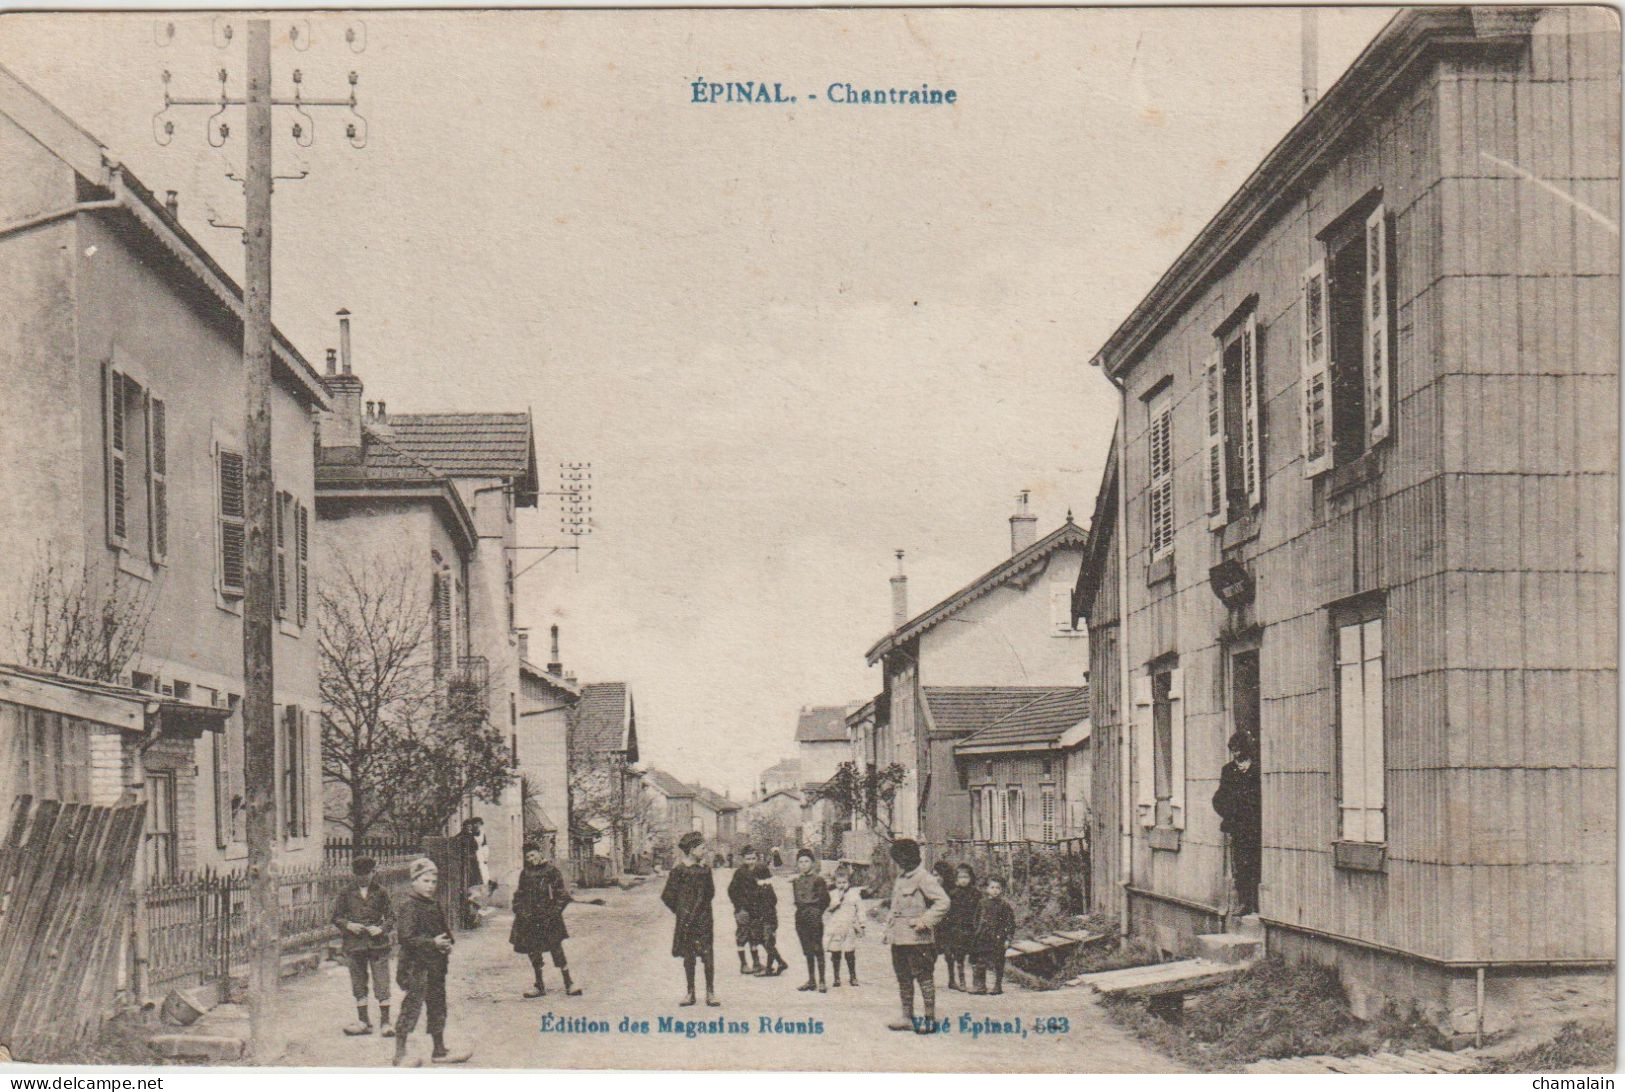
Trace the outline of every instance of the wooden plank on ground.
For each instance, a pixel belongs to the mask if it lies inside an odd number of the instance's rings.
[[[1237,977],[1247,970],[1245,964],[1226,964],[1205,960],[1184,960],[1150,967],[1129,969],[1132,973],[1114,971],[1080,976],[1081,983],[1104,995],[1126,997],[1151,997],[1165,994],[1188,992],[1212,988]]]
[[[1452,1073],[1465,1073],[1475,1071],[1480,1065],[1479,1059],[1466,1053],[1456,1054],[1434,1049],[1414,1052],[1434,1064],[1443,1072]]]
[[[1404,1073],[1432,1073],[1437,1072],[1437,1068],[1429,1065],[1406,1054],[1398,1054],[1386,1052],[1379,1052],[1371,1057],[1391,1067],[1393,1071]]]

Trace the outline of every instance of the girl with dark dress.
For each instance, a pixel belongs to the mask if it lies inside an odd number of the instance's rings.
[[[567,996],[581,996],[582,990],[573,984],[563,949],[563,941],[569,936],[563,918],[563,911],[572,898],[560,871],[546,857],[540,846],[533,843],[525,846],[525,864],[512,900],[513,921],[509,940],[515,951],[528,956],[533,970],[534,986],[522,995],[527,999],[546,995],[543,971],[545,958],[550,955],[554,966],[561,974]]]
[[[970,864],[960,864],[955,871],[954,884],[947,888],[950,905],[939,932],[948,972],[948,989],[964,992],[968,989],[966,978],[966,963],[971,952],[981,895],[976,885],[974,872]]]
[[[944,892],[951,892],[955,884],[955,866],[946,860],[940,860],[931,866],[931,872]],[[940,956],[946,966],[951,962],[946,949],[942,942],[942,935],[940,925],[937,931],[937,942],[934,946],[934,952],[932,964],[933,980],[936,956]]]
[[[714,944],[712,911],[715,889],[712,872],[701,860],[702,835],[695,830],[682,835],[678,845],[684,859],[671,870],[661,896],[662,902],[675,914],[672,955],[683,960],[687,991],[680,1006],[696,1005],[695,984],[696,961],[703,962],[707,1006],[716,1007],[722,1004],[715,994]]]

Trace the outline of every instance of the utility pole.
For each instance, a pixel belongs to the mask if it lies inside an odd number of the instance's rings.
[[[272,277],[272,127],[270,25],[267,19],[247,20],[247,144],[245,169],[244,376],[246,391],[245,467],[245,573],[243,622],[246,830],[248,857],[250,958],[249,979],[251,1035],[257,1049],[267,1045],[267,1030],[274,1020],[279,982],[279,911],[274,859],[276,844],[276,757],[273,646],[274,631],[272,438],[270,406],[273,333],[271,314]]]
[[[170,72],[164,71],[165,108],[154,120],[154,135],[161,145],[171,143],[175,123],[165,116],[173,106],[215,106],[206,126],[209,143],[219,148],[230,138],[230,125],[220,119],[229,106],[246,108],[245,217],[241,229],[245,249],[243,299],[243,350],[245,398],[244,467],[243,703],[249,943],[249,1004],[251,1036],[257,1061],[270,1062],[278,1051],[269,1036],[276,1014],[280,974],[280,912],[276,861],[278,838],[276,709],[274,684],[275,580],[273,573],[275,525],[271,401],[275,347],[272,308],[273,107],[292,106],[298,115],[291,134],[302,147],[314,142],[314,123],[306,107],[347,106],[352,115],[345,132],[353,147],[364,147],[366,122],[356,111],[356,72],[349,73],[350,98],[317,100],[303,98],[301,71],[293,70],[294,95],[290,100],[273,97],[271,22],[265,18],[246,19],[246,87],[242,99],[227,94],[228,72],[221,68],[218,98],[173,98],[169,92]],[[364,48],[365,31],[351,26],[344,35],[354,53]],[[309,49],[308,24],[302,35],[298,25],[288,35],[294,49]],[[216,21],[216,39],[228,46],[233,36],[231,23]],[[159,44],[173,40],[176,25],[166,22]]]

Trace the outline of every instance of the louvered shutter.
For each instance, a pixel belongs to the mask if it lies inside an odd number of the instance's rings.
[[[162,563],[167,557],[167,420],[166,405],[163,400],[149,397],[147,404],[149,536],[150,559],[155,563]]]
[[[1205,368],[1206,420],[1206,437],[1205,441],[1207,509],[1210,529],[1222,527],[1226,521],[1225,440],[1224,431],[1223,382],[1222,354],[1216,351],[1209,358]]]
[[[284,493],[274,493],[274,536],[275,614],[278,619],[286,618],[288,603],[287,541],[286,514],[288,496]]]
[[[1249,508],[1258,508],[1262,499],[1262,436],[1260,424],[1260,366],[1257,349],[1257,323],[1255,314],[1248,314],[1242,329],[1241,347],[1242,353],[1241,368],[1242,423],[1241,452],[1243,469]]]
[[[433,610],[433,646],[436,674],[442,677],[450,674],[452,655],[452,612],[450,575],[444,572],[435,574],[432,590]]]
[[[1148,498],[1149,535],[1151,558],[1156,559],[1172,549],[1174,524],[1171,443],[1172,410],[1165,405],[1154,411],[1148,432],[1150,483]]]
[[[1135,754],[1135,798],[1141,826],[1155,826],[1156,816],[1154,737],[1152,679],[1147,673],[1135,676],[1132,684],[1133,702],[1132,723]]]
[[[307,625],[309,596],[308,573],[309,550],[308,543],[308,508],[301,504],[296,507],[297,524],[296,529],[297,575],[297,623],[301,626]]]
[[[220,450],[217,454],[219,489],[220,564],[220,579],[222,591],[241,595],[243,591],[245,537],[244,518],[244,470],[243,457],[235,452]]]
[[[1182,830],[1185,824],[1185,796],[1186,780],[1184,707],[1182,697],[1182,669],[1176,667],[1170,671],[1168,688],[1171,750],[1170,759],[1171,778],[1170,785],[1171,825]]]
[[[1331,434],[1332,394],[1329,372],[1329,337],[1327,287],[1324,262],[1317,262],[1304,274],[1301,297],[1301,398],[1303,413],[1303,448],[1306,476],[1317,475],[1331,468],[1333,455]]]
[[[1391,423],[1389,397],[1391,362],[1388,279],[1389,271],[1386,223],[1383,206],[1379,205],[1366,220],[1365,347],[1366,400],[1369,428],[1369,442],[1373,445],[1388,437]]]
[[[127,426],[125,400],[125,379],[121,373],[107,369],[104,387],[104,409],[107,477],[106,482],[106,519],[109,544],[116,547],[125,547],[127,534]]]

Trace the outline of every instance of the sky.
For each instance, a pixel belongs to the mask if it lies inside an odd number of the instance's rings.
[[[315,145],[294,144],[289,110],[278,110],[277,172],[309,176],[276,185],[274,319],[313,364],[336,342],[335,310],[353,311],[356,372],[391,412],[532,410],[544,489],[556,489],[560,461],[592,463],[594,529],[577,551],[550,555],[521,579],[519,617],[539,645],[560,624],[565,666],[584,679],[632,683],[644,761],[742,797],[762,769],[791,754],[798,709],[868,699],[881,685],[862,653],[889,629],[893,550],[905,549],[912,611],[924,609],[1007,557],[1016,493],[1030,489],[1040,535],[1091,512],[1114,422],[1116,395],[1088,359],[1300,113],[1300,14],[1293,9],[365,12],[363,53],[345,45],[346,15],[315,13],[275,20],[274,85],[285,96],[298,67],[307,97],[344,97],[353,68],[369,143],[357,151],[343,139],[344,110],[315,111]],[[239,236],[207,221],[240,222],[241,135],[217,152],[205,140],[206,109],[175,110],[176,138],[165,148],[152,137],[166,69],[176,96],[217,95],[220,66],[241,94],[241,43],[219,50],[212,16],[178,14],[170,44],[151,14],[0,16],[0,61],[108,145],[153,191],[178,190],[181,220],[237,276]],[[1320,8],[1319,87],[1326,89],[1391,16],[1390,10]],[[952,107],[840,106],[825,100],[829,83],[956,89]],[[796,105],[693,104],[695,79],[780,82]],[[523,545],[563,545],[556,497],[520,518]],[[306,52],[285,38],[297,20]]]

